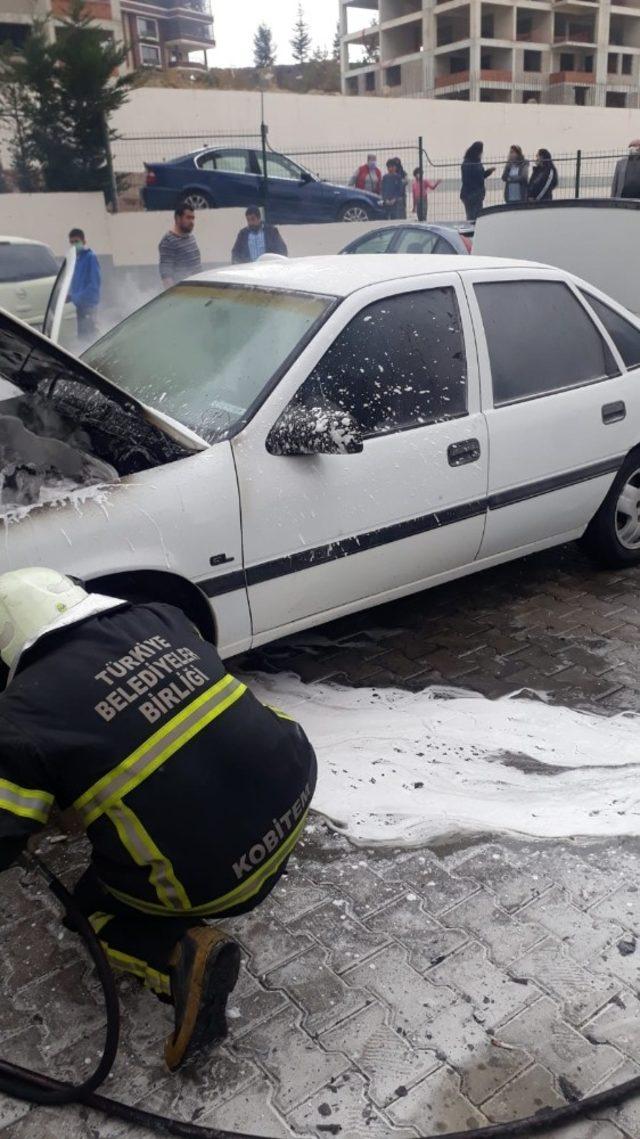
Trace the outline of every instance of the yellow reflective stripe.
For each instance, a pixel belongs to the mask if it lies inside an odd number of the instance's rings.
[[[55,797],[44,790],[25,788],[5,779],[0,778],[0,808],[21,817],[29,818],[42,823],[46,823]]]
[[[97,912],[89,916],[90,923],[95,933],[99,934],[108,922],[112,920],[114,915],[100,912]]]
[[[307,819],[308,813],[306,811],[297,826],[270,858],[242,883],[224,896],[207,903],[192,907],[188,911],[190,916],[210,916],[248,901],[258,893],[268,878],[274,874],[283,860],[288,856],[296,843]],[[168,916],[166,909],[153,903],[143,901],[116,889],[103,881],[102,884],[109,893],[119,900],[137,910],[149,914]]]
[[[121,841],[138,866],[149,868],[149,880],[162,904],[165,909],[182,911],[190,909],[190,901],[184,888],[176,876],[171,862],[161,852],[135,813],[123,803],[116,803],[107,809],[106,814],[116,828]]]
[[[290,716],[280,709],[276,707],[271,705],[266,705],[274,714],[280,718],[291,722],[295,722],[294,718]]]
[[[122,799],[213,720],[222,714],[246,692],[246,686],[228,674],[223,679],[198,697],[141,745],[130,755],[81,795],[73,804],[82,817],[86,829],[113,803]]]
[[[170,995],[170,979],[168,974],[164,974],[150,967],[146,962],[114,949],[105,942],[100,942],[114,970],[130,973],[142,980],[146,986],[161,994]]]

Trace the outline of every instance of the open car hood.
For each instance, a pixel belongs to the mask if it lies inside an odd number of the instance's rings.
[[[207,448],[208,444],[194,433],[139,402],[78,358],[5,311],[0,308],[0,379],[6,380],[41,408],[49,405],[52,411],[85,432],[94,444],[91,452],[114,465],[121,475],[163,464]]]

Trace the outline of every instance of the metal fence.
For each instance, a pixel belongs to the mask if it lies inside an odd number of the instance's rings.
[[[249,133],[227,132],[212,129],[211,133],[179,134],[172,133],[164,135],[150,134],[141,134],[133,136],[120,136],[113,141],[111,146],[114,168],[118,174],[127,175],[144,174],[144,162],[165,162],[180,156],[211,147],[228,147],[251,148],[260,146],[260,133]]]
[[[210,133],[124,136],[113,143],[113,158],[116,172],[125,178],[130,207],[137,202],[137,192],[144,179],[144,162],[160,162],[209,147],[234,147],[260,149],[261,135],[214,131]],[[322,179],[346,186],[370,153],[374,154],[383,173],[388,158],[399,158],[408,176],[407,214],[411,217],[412,205],[410,188],[414,169],[420,165],[420,140],[388,141],[359,141],[356,147],[329,146],[304,149],[280,145],[280,141],[270,138],[270,148],[289,156]],[[559,184],[554,196],[558,198],[600,198],[609,196],[615,165],[621,153],[575,151],[553,156],[559,175]],[[428,219],[434,221],[456,221],[465,217],[460,197],[460,157],[444,159],[430,153],[427,145],[422,156],[425,178],[440,184],[428,194]],[[506,154],[483,157],[484,166],[495,167],[495,173],[487,179],[485,206],[496,205],[503,201],[502,171],[506,160]]]

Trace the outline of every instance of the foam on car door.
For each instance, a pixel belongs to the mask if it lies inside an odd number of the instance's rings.
[[[345,325],[300,386],[296,398],[315,407],[324,400],[352,411],[368,434],[361,455],[311,455],[285,458],[265,455],[265,439],[276,418],[264,415],[255,430],[251,423],[238,439],[236,455],[242,506],[246,566],[255,635],[345,607],[355,608],[409,589],[473,561],[480,545],[485,516],[488,451],[485,420],[480,412],[477,369],[469,313],[454,275],[429,276],[429,289],[418,280],[410,290],[406,281],[368,290],[369,304],[351,297],[339,310]],[[478,442],[479,455],[474,461],[450,465],[449,446],[471,438]]]

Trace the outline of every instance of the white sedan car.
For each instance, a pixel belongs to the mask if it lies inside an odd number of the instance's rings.
[[[0,314],[0,508],[4,516],[0,567],[49,564],[116,595],[169,601],[184,608],[204,631],[212,627],[223,655],[578,537],[606,563],[625,567],[640,562],[640,321],[568,272],[529,263],[471,257],[365,256],[286,260],[267,256],[256,264],[202,274],[161,295],[111,331],[78,360],[5,314]]]
[[[0,306],[38,329],[42,328],[49,298],[58,273],[58,264],[52,250],[41,242],[14,236],[0,236]],[[70,323],[75,315],[72,305],[65,305],[64,320]]]

